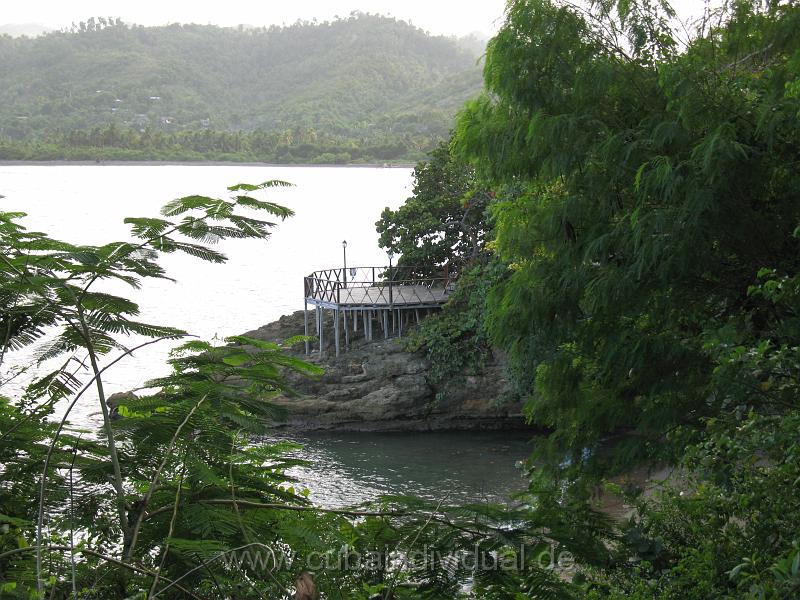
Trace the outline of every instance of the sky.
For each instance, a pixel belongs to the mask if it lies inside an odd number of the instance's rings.
[[[225,26],[244,24],[257,26],[291,24],[298,20],[331,20],[336,16],[345,17],[355,10],[388,15],[411,22],[415,25],[434,34],[463,36],[476,31],[491,35],[499,28],[506,0],[268,0],[225,0],[221,2],[207,2],[195,0],[127,0],[123,2],[104,0],[0,0],[0,24],[38,23],[54,29],[59,29],[92,16],[120,17],[125,22],[147,25],[158,25],[175,22],[210,23]]]
[[[126,22],[147,25],[158,25],[177,22],[233,26],[244,23],[252,26],[291,24],[298,20],[330,20],[337,16],[346,16],[355,10],[388,15],[411,22],[415,25],[434,34],[463,36],[475,32],[491,35],[495,33],[502,23],[505,0],[226,0],[219,2],[191,0],[0,0],[0,24],[37,23],[57,30],[93,16],[118,17]],[[673,0],[673,5],[682,17],[702,10],[704,0]]]

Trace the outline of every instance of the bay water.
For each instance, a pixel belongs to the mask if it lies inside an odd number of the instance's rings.
[[[227,264],[215,265],[180,254],[163,255],[161,263],[176,281],[148,280],[140,291],[105,282],[100,289],[122,293],[140,304],[142,321],[182,328],[202,339],[218,339],[252,330],[303,307],[303,276],[315,270],[342,266],[345,240],[348,266],[386,265],[387,257],[378,246],[375,225],[384,207],[398,208],[412,192],[411,168],[302,167],[233,165],[32,165],[0,164],[0,210],[27,212],[21,222],[29,228],[69,242],[95,245],[131,239],[124,217],[157,217],[161,206],[174,198],[196,194],[227,198],[227,186],[278,179],[293,183],[294,187],[269,189],[258,196],[291,208],[296,215],[277,224],[269,240],[228,240],[217,248],[229,257]],[[530,453],[527,433],[454,432],[378,434],[351,433],[305,434],[294,432],[288,435],[305,446],[299,453],[313,465],[295,473],[316,502],[334,507],[370,500],[381,494],[416,494],[435,498],[445,490],[458,500],[500,499],[524,484],[515,463]],[[149,379],[167,373],[168,342],[139,350],[108,371],[106,381],[108,393],[133,390]],[[88,426],[98,424],[98,400],[87,395],[71,415],[71,422]],[[11,355],[11,363],[31,363],[31,348]]]

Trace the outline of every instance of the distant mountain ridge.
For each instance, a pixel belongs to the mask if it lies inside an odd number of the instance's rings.
[[[70,32],[54,32],[35,38],[0,37],[0,136],[10,140],[45,139],[55,133],[114,126],[123,130],[180,132],[198,130],[280,132],[288,138],[298,135],[313,144],[317,137],[384,143],[400,140],[409,147],[431,145],[446,135],[460,106],[481,87],[479,57],[452,38],[431,36],[405,22],[377,15],[353,14],[349,18],[323,23],[298,23],[289,27],[235,28],[195,25],[174,25],[159,27],[128,26],[118,20],[92,19]]]

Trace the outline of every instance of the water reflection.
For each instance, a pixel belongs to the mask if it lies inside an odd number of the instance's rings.
[[[446,495],[448,503],[485,501],[504,502],[510,493],[524,488],[525,480],[516,464],[531,455],[530,432],[422,432],[418,433],[312,433],[288,436],[291,440],[304,445],[295,455],[311,462],[310,468],[293,468],[291,474],[310,490],[310,498],[317,504],[328,507],[340,507],[372,500],[383,494],[407,494],[438,500]]]

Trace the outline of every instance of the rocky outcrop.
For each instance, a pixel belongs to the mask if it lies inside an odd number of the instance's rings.
[[[514,394],[504,372],[502,361],[496,358],[484,366],[480,373],[463,375],[455,378],[441,389],[433,388],[428,379],[429,363],[423,354],[405,352],[402,340],[392,339],[369,342],[360,339],[352,341],[350,349],[336,358],[331,348],[325,348],[321,356],[317,347],[305,359],[324,368],[326,374],[315,380],[292,376],[292,382],[300,397],[282,397],[277,402],[288,410],[287,426],[309,430],[330,429],[356,431],[400,431],[458,429],[497,429],[522,427],[521,404]],[[254,338],[279,342],[303,333],[303,312],[299,311],[244,335]],[[303,348],[301,344],[290,351],[303,357]]]

